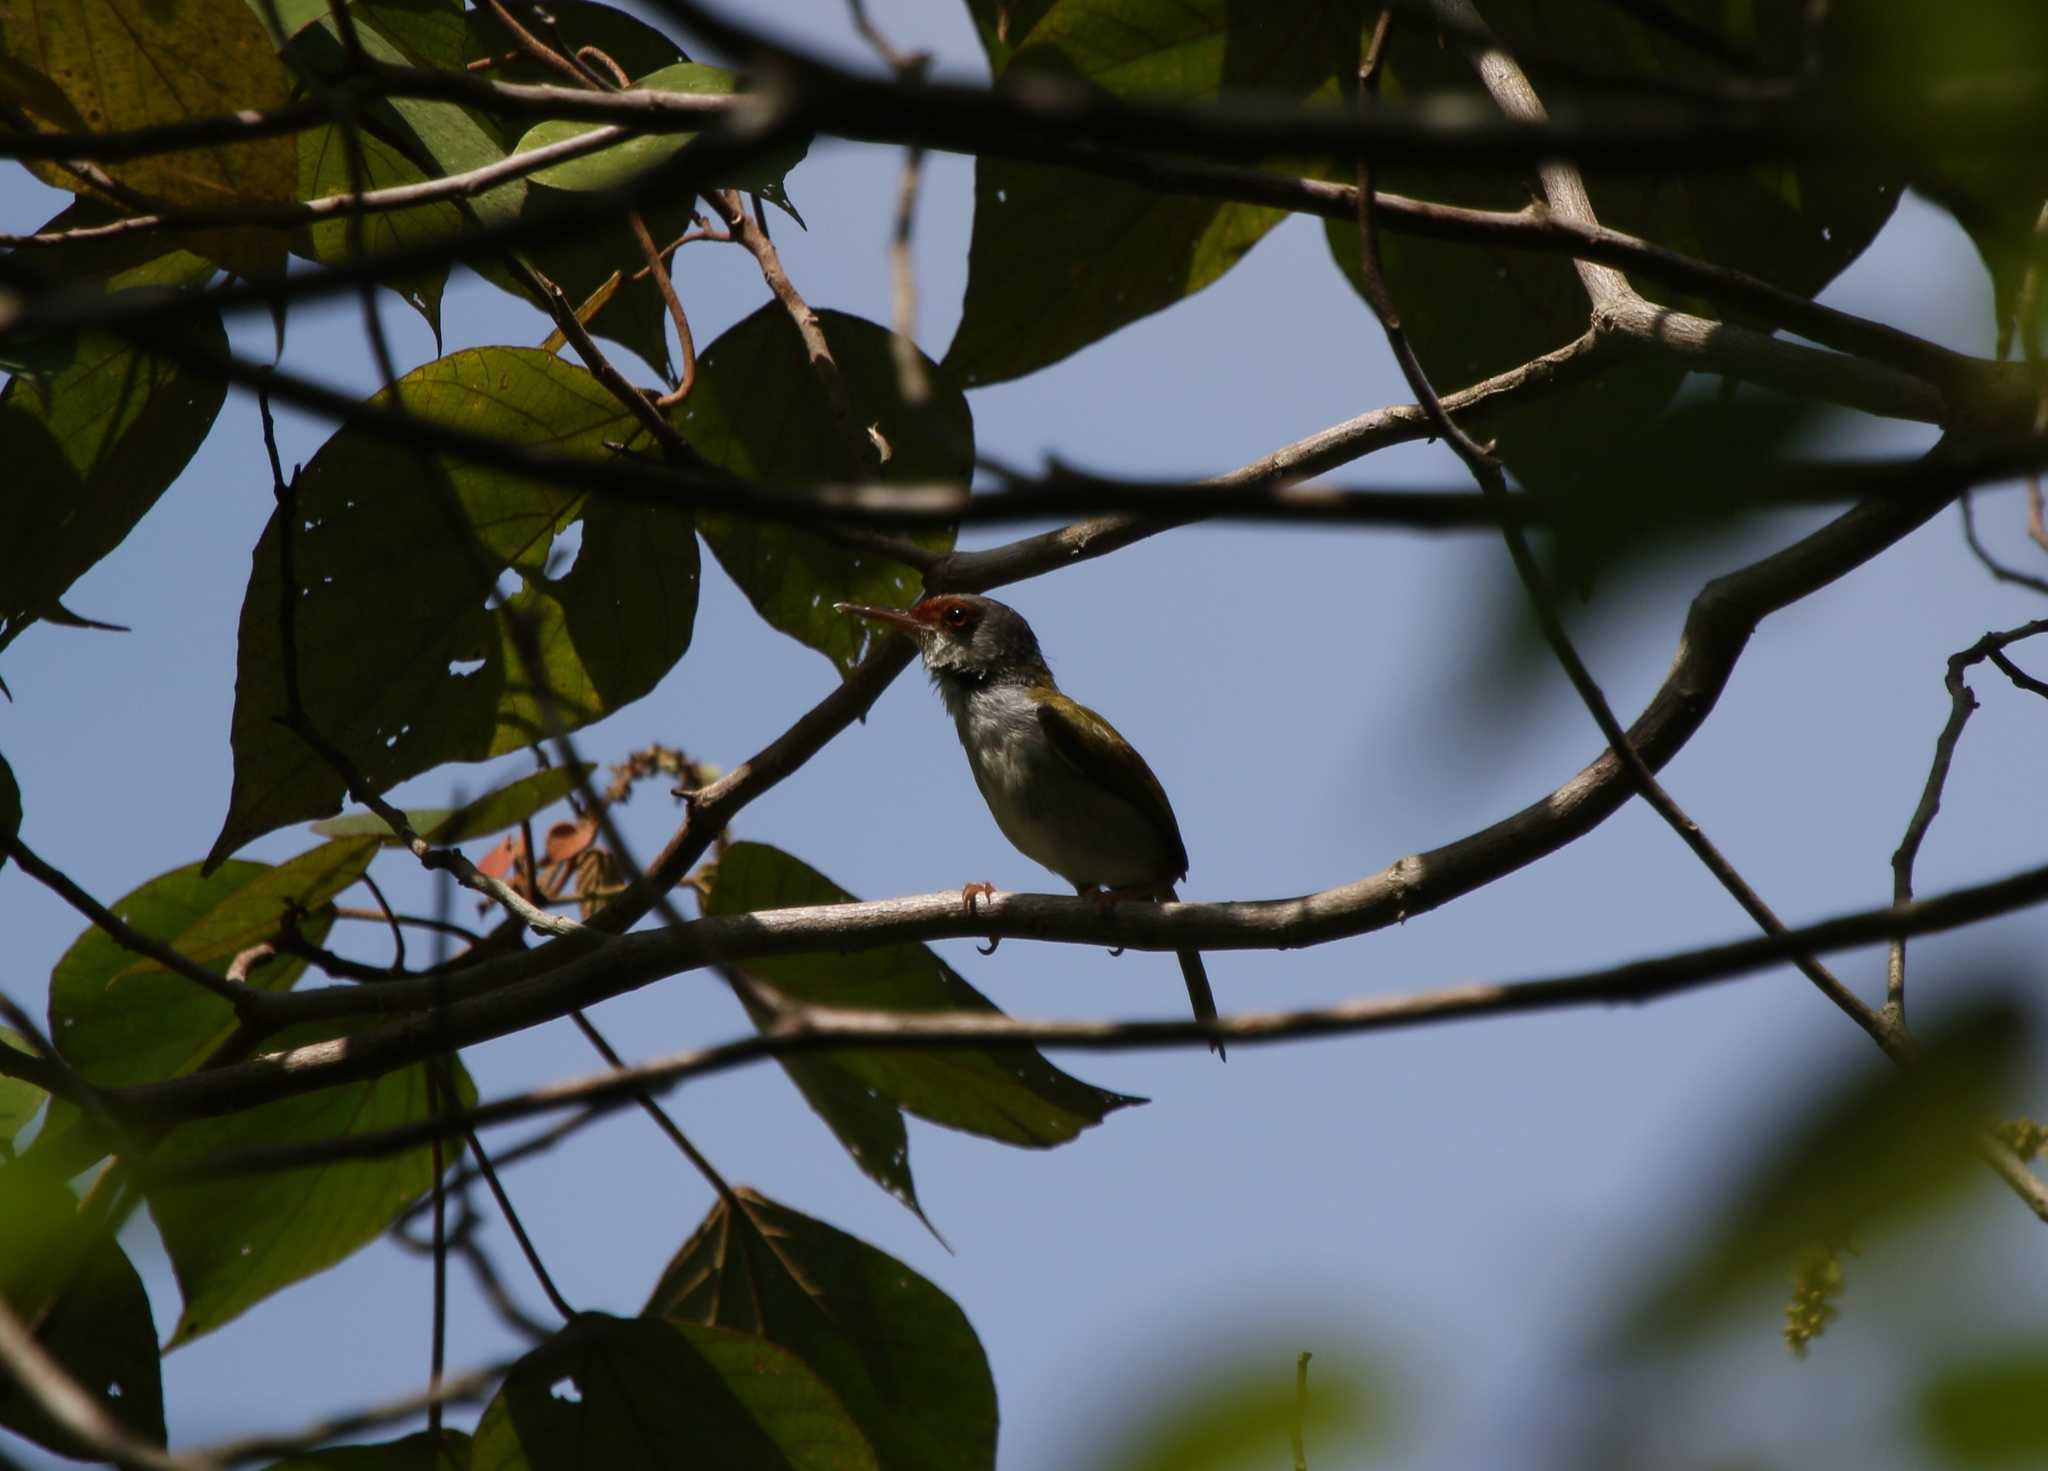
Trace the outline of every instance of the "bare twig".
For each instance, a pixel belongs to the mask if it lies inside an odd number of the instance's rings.
[[[2048,696],[2048,686],[2032,680],[2011,664],[2002,651],[2011,644],[2048,631],[2048,619],[2041,619],[2001,632],[1990,633],[1948,659],[1944,683],[1951,700],[1950,713],[1936,742],[1933,758],[1918,802],[1901,842],[1891,858],[1894,906],[1908,904],[1913,898],[1913,871],[1923,841],[1938,812],[1957,744],[1979,701],[1964,679],[1967,669],[1980,662],[1993,659],[2020,686]],[[1895,1029],[1904,1025],[1906,938],[1901,936],[1892,939],[1888,955],[1885,1019]]]
[[[56,1424],[82,1443],[94,1457],[129,1471],[207,1471],[222,1464],[207,1455],[176,1455],[133,1434],[111,1417],[99,1402],[38,1341],[4,1298],[0,1298],[0,1365],[9,1380]]]

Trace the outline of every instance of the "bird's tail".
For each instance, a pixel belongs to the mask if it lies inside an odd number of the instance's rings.
[[[1176,952],[1188,992],[1194,1016],[1200,1021],[1212,1021],[1219,1015],[1201,953],[1193,949],[1184,949]],[[1228,1055],[1221,1039],[1211,1041],[1211,1048],[1221,1060]],[[1167,901],[1178,902],[1178,894],[1170,886],[1162,896]]]

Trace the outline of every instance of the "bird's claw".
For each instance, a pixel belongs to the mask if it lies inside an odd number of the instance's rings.
[[[995,886],[988,882],[977,882],[964,885],[961,891],[963,906],[966,912],[971,916],[975,909],[975,898],[980,897],[993,897],[996,892]]]
[[[991,936],[986,947],[978,945],[975,947],[978,953],[985,957],[993,955],[996,951],[1000,943],[1001,936]]]

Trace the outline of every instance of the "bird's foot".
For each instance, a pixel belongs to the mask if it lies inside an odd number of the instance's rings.
[[[962,902],[967,913],[971,916],[975,909],[975,901],[977,897],[993,897],[996,892],[995,885],[986,882],[964,884],[962,891]],[[985,956],[994,954],[1000,942],[1000,936],[991,936],[986,947],[977,946],[977,952]]]

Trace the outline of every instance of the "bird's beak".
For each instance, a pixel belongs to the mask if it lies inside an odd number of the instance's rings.
[[[895,626],[914,636],[925,631],[926,625],[909,611],[881,606],[841,602],[834,605],[836,611],[843,614]]]

